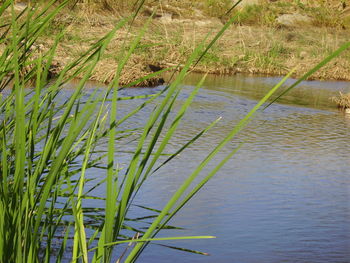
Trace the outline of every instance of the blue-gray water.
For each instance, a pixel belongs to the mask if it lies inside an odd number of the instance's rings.
[[[315,82],[306,82],[284,97],[280,103],[276,103],[257,115],[256,119],[220,153],[217,162],[241,142],[245,143],[238,152],[171,222],[172,225],[185,228],[185,230],[165,230],[158,236],[205,235],[214,235],[216,239],[164,242],[164,244],[208,252],[210,256],[196,255],[150,244],[140,258],[138,262],[237,262],[241,263],[304,262],[320,263],[337,262],[350,262],[350,117],[336,110],[331,104],[328,97],[336,95],[338,91],[349,92],[350,83],[341,82]],[[277,78],[235,77],[209,77],[199,93],[167,150],[174,151],[216,118],[221,116],[223,120],[205,136],[147,181],[136,200],[137,204],[161,209],[177,188],[206,155],[255,104],[260,97],[280,79]],[[193,76],[185,84],[178,102],[183,102],[193,88],[199,76]],[[131,89],[122,91],[120,95],[132,95],[151,94],[161,89],[161,87],[154,89]],[[139,114],[127,125],[136,126],[145,122],[151,112],[147,108],[144,113]],[[140,102],[120,103],[120,111],[131,109]],[[104,187],[99,194],[104,195]]]

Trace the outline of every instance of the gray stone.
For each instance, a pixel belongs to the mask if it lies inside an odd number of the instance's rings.
[[[18,2],[20,3],[15,3],[14,8],[14,10],[19,11],[23,11],[27,6],[27,4],[22,2]]]
[[[258,0],[244,0],[242,1],[241,2],[237,7],[238,9],[243,8],[246,6],[252,5],[256,5],[260,3],[260,1]],[[233,1],[233,3],[235,3],[238,1],[234,0]]]
[[[312,23],[312,18],[309,17],[305,15],[302,15],[297,13],[295,14],[284,14],[280,16],[276,19],[277,24],[281,26],[290,27],[295,27],[309,25]]]

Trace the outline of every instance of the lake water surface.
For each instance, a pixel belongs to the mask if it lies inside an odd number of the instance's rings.
[[[257,115],[253,122],[232,141],[218,156],[217,162],[241,142],[245,143],[238,152],[223,168],[190,202],[170,223],[185,230],[168,230],[161,232],[160,236],[203,235],[214,235],[217,239],[188,241],[165,242],[165,244],[208,252],[210,256],[196,255],[150,244],[140,258],[138,262],[237,262],[242,263],[315,262],[350,262],[350,117],[338,111],[328,99],[339,91],[350,92],[350,83],[342,82],[321,82],[313,81],[303,83],[281,100]],[[221,116],[222,120],[209,133],[168,165],[164,167],[147,181],[136,200],[138,204],[161,209],[177,188],[206,155],[234,126],[280,78],[234,76],[228,77],[209,76],[184,119],[167,151],[174,151],[211,122]],[[193,75],[185,83],[178,102],[183,102],[201,76]],[[164,87],[149,89],[130,89],[121,91],[121,95],[132,95],[151,94],[157,92]],[[127,125],[136,126],[145,122],[149,115],[151,109],[146,110],[137,116]],[[121,111],[131,109],[140,102],[120,103]],[[104,195],[102,187],[99,194]]]

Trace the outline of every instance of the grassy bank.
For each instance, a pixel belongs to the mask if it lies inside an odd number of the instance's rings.
[[[238,73],[276,75],[283,75],[296,67],[294,77],[300,77],[319,61],[329,54],[350,38],[350,13],[346,1],[294,1],[290,0],[280,1],[245,1],[241,3],[242,7],[232,13],[236,18],[233,25],[192,71],[219,74],[233,74]],[[125,37],[130,30],[131,34],[136,34],[147,18],[154,12],[154,17],[141,43],[126,65],[120,80],[121,84],[126,85],[158,68],[166,68],[184,64],[185,60],[199,42],[210,32],[219,30],[230,16],[224,15],[232,1],[174,1],[168,0],[145,4],[139,16],[129,28],[120,33],[107,49],[103,59],[99,63],[91,79],[107,83],[111,81],[114,69],[118,63],[117,52],[128,38]],[[111,30],[122,15],[131,13],[134,7],[130,2],[115,0],[83,0],[73,4],[51,22],[50,26],[38,42],[38,50],[46,49],[55,42],[53,37],[65,28],[65,32],[57,51],[55,73],[63,68],[69,60],[76,58],[87,50],[90,44],[103,36],[104,32]],[[313,76],[314,79],[350,80],[350,52],[347,51]],[[158,78],[152,78],[139,84],[145,86],[158,84]],[[297,14],[302,17],[285,16]]]

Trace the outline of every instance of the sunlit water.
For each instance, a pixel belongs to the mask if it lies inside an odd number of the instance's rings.
[[[237,262],[241,263],[304,262],[350,262],[350,117],[338,111],[329,100],[330,96],[336,95],[338,91],[349,92],[350,83],[341,82],[304,82],[301,86],[285,96],[280,103],[276,103],[257,115],[254,121],[220,153],[216,161],[220,160],[241,142],[245,142],[238,152],[223,168],[190,202],[171,222],[172,225],[185,228],[182,230],[165,230],[158,236],[205,235],[214,235],[216,239],[205,240],[164,242],[164,244],[208,252],[210,256],[196,255],[150,244],[140,258],[139,262]],[[164,167],[147,181],[136,200],[137,204],[161,209],[177,188],[206,155],[234,126],[279,79],[235,76],[236,77],[209,77],[199,93],[167,150],[173,152],[212,121],[221,116],[222,120],[209,133],[168,165]],[[186,81],[179,99],[179,104],[184,101],[200,77],[194,76]],[[122,91],[120,95],[132,95],[151,94],[163,89],[159,87],[154,89],[130,89]],[[146,121],[151,109],[147,108],[143,113],[139,114],[126,126],[135,127]],[[138,105],[140,101],[120,103],[120,112],[127,111]],[[99,194],[104,196],[104,188],[99,188]],[[122,146],[125,151],[130,143]],[[214,161],[207,170],[214,167]]]

